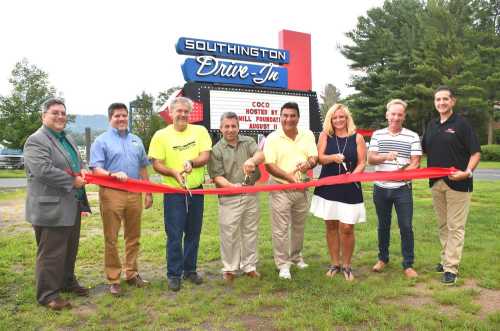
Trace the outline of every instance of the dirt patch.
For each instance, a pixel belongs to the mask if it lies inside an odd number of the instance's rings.
[[[73,313],[81,318],[86,319],[88,318],[95,313],[97,309],[97,305],[93,304],[89,304],[85,305],[80,305],[76,307],[72,310]]]
[[[254,315],[239,315],[238,318],[245,329],[250,330],[274,330],[276,329],[272,327],[272,321],[268,318],[263,317]]]
[[[488,289],[480,287],[474,279],[467,279],[464,283],[464,287],[473,289],[479,292],[479,296],[478,294],[473,301],[473,302],[480,305],[481,309],[479,313],[480,318],[484,319],[488,315],[496,312],[500,312],[500,290],[496,290]]]
[[[0,227],[18,224],[25,221],[25,198],[19,198],[11,200],[4,200],[0,201]]]
[[[416,308],[426,305],[434,304],[435,302],[431,297],[418,295],[416,296],[409,295],[403,297],[391,299],[382,299],[379,303],[386,304],[391,304],[401,306]]]

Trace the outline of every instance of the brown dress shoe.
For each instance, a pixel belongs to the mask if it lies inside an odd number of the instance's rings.
[[[245,275],[251,278],[260,278],[261,274],[256,271],[254,271],[256,270],[245,273]]]
[[[112,295],[117,296],[121,295],[121,288],[120,284],[115,283],[110,285],[109,290]]]
[[[78,296],[86,297],[89,296],[89,289],[80,285],[81,284],[77,284],[77,285],[67,288],[64,288],[60,291],[68,293],[72,293]]]
[[[232,283],[233,282],[235,278],[235,274],[230,272],[224,272],[223,275],[223,280],[228,283]]]
[[[409,267],[411,268],[406,268],[404,271],[405,276],[410,279],[413,278],[419,277],[418,276],[418,275],[416,271],[413,268]]]
[[[375,272],[380,272],[385,268],[386,264],[386,263],[380,260],[378,260],[376,264],[372,267],[372,271]]]
[[[45,305],[46,307],[52,310],[59,311],[63,309],[71,309],[71,305],[69,301],[64,300],[58,297],[53,300],[50,301],[46,304]]]
[[[126,280],[127,284],[133,286],[137,286],[135,287],[141,288],[148,285],[150,283],[146,280],[142,279],[140,275],[138,273],[136,276],[130,279]]]

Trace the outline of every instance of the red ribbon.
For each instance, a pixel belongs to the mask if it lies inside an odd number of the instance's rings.
[[[454,167],[448,168],[442,168],[433,167],[421,169],[404,170],[389,172],[368,172],[352,174],[345,174],[328,177],[303,183],[279,184],[234,187],[228,188],[216,188],[187,190],[154,183],[147,181],[132,179],[122,182],[113,177],[107,176],[86,175],[85,180],[90,184],[94,184],[130,192],[143,193],[176,193],[184,194],[188,193],[195,194],[212,194],[227,195],[245,193],[252,193],[299,189],[305,189],[311,187],[359,182],[386,181],[386,180],[399,181],[406,181],[414,179],[435,178],[447,177],[456,171]]]

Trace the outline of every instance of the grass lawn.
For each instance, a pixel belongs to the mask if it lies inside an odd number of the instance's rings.
[[[0,178],[22,178],[26,177],[25,170],[16,170],[4,169],[0,169]]]
[[[34,264],[36,247],[32,230],[23,222],[0,221],[0,330],[29,329],[66,330],[192,329],[233,330],[253,329],[272,330],[320,329],[359,330],[375,329],[380,330],[500,330],[500,213],[498,182],[476,182],[466,233],[464,254],[457,286],[446,287],[439,283],[440,275],[432,271],[439,258],[439,246],[434,215],[427,181],[416,181],[414,193],[415,205],[414,225],[417,280],[407,281],[402,274],[398,226],[393,224],[391,252],[391,262],[383,273],[375,274],[369,271],[377,258],[377,235],[371,185],[364,185],[364,193],[369,222],[356,226],[356,246],[353,262],[355,281],[349,284],[339,275],[331,279],[324,276],[328,262],[323,222],[311,216],[306,225],[304,256],[310,267],[304,270],[292,269],[292,281],[279,280],[273,261],[269,212],[266,193],[261,195],[261,216],[259,245],[261,281],[240,277],[231,286],[225,285],[220,277],[219,244],[216,196],[206,197],[205,215],[199,254],[199,269],[204,275],[205,283],[199,287],[185,283],[179,293],[168,291],[165,276],[165,237],[163,225],[161,196],[155,196],[154,208],[145,212],[143,218],[140,264],[141,274],[152,283],[148,288],[140,289],[124,286],[125,294],[117,299],[107,293],[103,273],[103,241],[101,221],[98,212],[83,221],[77,271],[81,283],[91,287],[91,297],[79,298],[68,295],[75,308],[61,313],[51,312],[35,303]],[[97,203],[94,193],[93,203],[95,212]]]

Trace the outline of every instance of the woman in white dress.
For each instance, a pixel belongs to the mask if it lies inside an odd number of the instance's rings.
[[[326,275],[332,277],[339,272],[342,272],[346,280],[350,281],[354,280],[351,264],[352,256],[355,244],[354,224],[366,221],[366,214],[360,182],[345,184],[322,186],[315,189],[311,204],[311,212],[317,217],[324,219],[326,226],[326,238],[331,261]],[[339,175],[349,173],[353,174],[363,172],[366,164],[366,146],[362,135],[355,133],[356,129],[351,114],[346,106],[341,104],[335,104],[327,112],[318,143],[319,162],[322,166],[320,178]]]

